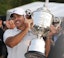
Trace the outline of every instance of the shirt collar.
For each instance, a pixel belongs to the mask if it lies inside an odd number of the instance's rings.
[[[17,27],[15,27],[14,30],[17,31],[22,31],[18,29],[17,28]]]

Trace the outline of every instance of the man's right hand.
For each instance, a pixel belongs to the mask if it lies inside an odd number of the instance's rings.
[[[25,19],[26,28],[27,26],[29,29],[30,30],[33,26],[33,20],[31,20]]]

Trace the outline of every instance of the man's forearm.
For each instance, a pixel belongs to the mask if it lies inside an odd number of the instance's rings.
[[[13,47],[17,45],[23,38],[27,33],[28,32],[28,28],[27,28],[18,34],[12,37],[9,37],[6,41],[5,43],[10,47],[12,48]]]
[[[47,58],[50,51],[51,41],[51,37],[47,37],[45,49],[45,55]]]

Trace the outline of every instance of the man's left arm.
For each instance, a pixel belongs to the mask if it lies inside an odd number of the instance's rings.
[[[50,51],[51,43],[51,37],[47,37],[46,41],[45,42],[45,56],[48,57]]]
[[[50,26],[50,30],[46,39],[45,45],[46,43],[45,48],[45,54],[47,58],[50,51],[51,46],[52,36],[56,34],[58,29],[56,29],[53,25]]]

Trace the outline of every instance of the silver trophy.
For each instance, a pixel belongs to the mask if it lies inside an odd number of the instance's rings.
[[[43,54],[45,57],[45,42],[43,38],[43,36],[48,36],[46,34],[48,33],[50,26],[52,23],[53,19],[52,18],[52,14],[48,11],[46,7],[42,8],[44,9],[40,8],[33,12],[32,16],[32,20],[33,19],[35,24],[34,25],[33,29],[32,30],[33,34],[37,36],[37,38],[31,40],[27,53],[25,54],[26,58],[38,58],[39,56],[39,58],[43,57]]]
[[[46,37],[50,29],[50,27],[53,22],[54,21],[55,21],[53,16],[50,12],[46,7],[42,7],[44,8],[40,8],[33,12],[32,17],[34,21],[34,26],[32,30],[33,34],[37,36],[37,38],[31,40],[30,44],[29,45],[28,50],[25,54],[25,57],[28,58],[41,58],[45,57],[45,42],[43,38],[44,37]]]

